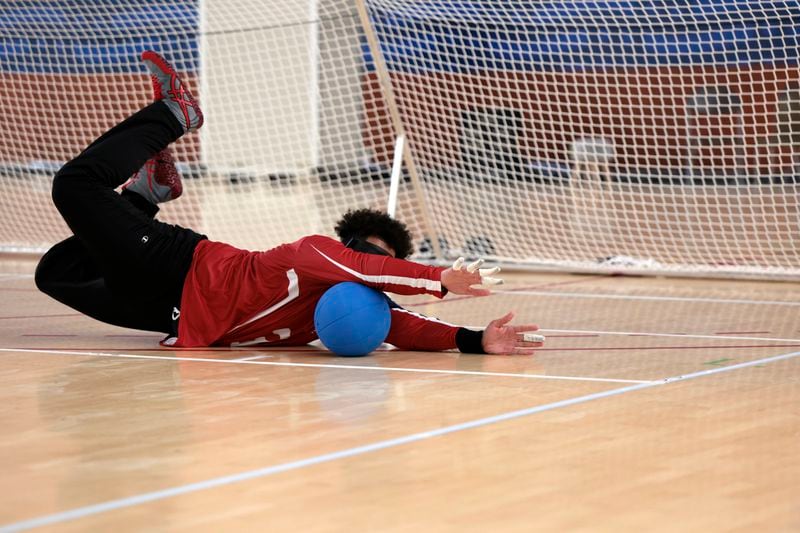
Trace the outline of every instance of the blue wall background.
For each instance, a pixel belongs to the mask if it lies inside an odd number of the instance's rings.
[[[128,2],[116,0],[77,0],[57,2],[38,0],[0,3],[0,73],[118,73],[141,72],[143,68],[137,59],[142,50],[150,48],[167,52],[175,67],[183,71],[196,71],[199,60],[198,40],[199,22],[199,0],[176,0],[146,1],[134,6]]]
[[[390,69],[401,71],[469,72],[479,70],[579,70],[616,67],[761,63],[798,64],[800,57],[800,3],[796,1],[701,0],[609,1],[534,1],[501,0],[453,1],[421,1],[398,11],[376,1],[371,10]],[[199,0],[144,1],[136,6],[121,0],[72,0],[56,2],[37,0],[0,3],[0,72],[83,73],[112,73],[140,71],[135,56],[146,47],[167,51],[180,70],[198,70]],[[364,46],[365,56],[371,66],[369,50]]]
[[[589,69],[678,65],[771,63],[796,65],[800,56],[800,3],[795,1],[699,0],[666,0],[646,2],[618,1],[564,1],[532,2],[485,0],[468,2],[439,0],[418,3],[399,12],[377,5],[371,10],[389,69],[408,72],[466,72],[497,69],[517,71],[536,70],[576,71]]]

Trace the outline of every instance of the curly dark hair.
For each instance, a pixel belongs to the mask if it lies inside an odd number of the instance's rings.
[[[350,210],[336,223],[335,230],[342,243],[346,244],[352,238],[365,240],[371,236],[377,236],[393,249],[397,258],[404,259],[412,253],[413,247],[411,235],[405,224],[392,218],[387,213],[367,208],[355,210]]]

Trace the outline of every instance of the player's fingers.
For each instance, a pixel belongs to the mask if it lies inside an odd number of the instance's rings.
[[[504,280],[499,278],[487,277],[482,277],[481,280],[481,284],[486,285],[500,285],[504,283]]]
[[[516,332],[516,339],[523,340],[529,342],[543,342],[547,339],[542,335],[528,332]],[[516,331],[516,326],[508,326],[512,331]]]
[[[515,348],[513,351],[513,355],[531,355],[535,354],[536,349],[526,348]]]
[[[542,347],[544,344],[544,342],[530,342],[522,340],[518,340],[515,345],[517,347],[534,348],[538,347]]]
[[[452,269],[455,271],[460,271],[465,261],[464,257],[458,257],[453,264]]]
[[[497,327],[501,327],[511,321],[514,317],[514,312],[510,310],[507,314],[501,317],[490,322],[489,326]]]
[[[469,273],[473,273],[474,272],[484,263],[483,259],[479,258],[479,259],[472,263],[468,265],[466,269]]]
[[[502,269],[498,266],[494,266],[496,267],[489,268],[485,268],[479,269],[479,274],[483,277],[492,276],[497,273]]]

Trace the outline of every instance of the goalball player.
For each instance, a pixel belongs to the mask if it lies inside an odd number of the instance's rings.
[[[367,209],[347,212],[335,228],[342,242],[317,234],[262,252],[252,252],[210,240],[192,230],[154,220],[159,204],[176,198],[183,192],[180,178],[167,146],[184,134],[198,129],[204,124],[201,109],[169,63],[152,50],[141,55],[152,75],[155,101],[112,128],[59,170],[53,180],[52,199],[74,235],[52,247],[42,258],[34,276],[39,290],[94,319],[118,326],[167,333],[163,345],[181,347],[228,346],[299,346],[317,340],[312,317],[317,302],[329,287],[348,280],[397,294],[431,294],[441,298],[446,292],[479,296],[491,293],[472,285],[500,283],[490,276],[500,269],[479,269],[480,261],[463,268],[463,258],[450,268],[427,266],[404,260],[413,250],[407,227],[383,213]],[[391,301],[391,328],[386,341],[401,349],[435,351],[457,348],[466,353],[531,354],[542,342],[528,342],[522,332],[539,329],[536,325],[510,326],[513,312],[493,321],[482,331],[469,330],[407,311]],[[130,177],[120,195],[114,190]]]

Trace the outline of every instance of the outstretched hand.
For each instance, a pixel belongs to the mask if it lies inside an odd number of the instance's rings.
[[[441,285],[454,294],[477,296],[485,296],[491,294],[491,291],[487,289],[473,288],[472,285],[498,285],[503,283],[502,279],[490,277],[500,271],[500,267],[487,268],[483,269],[479,268],[485,260],[479,259],[463,268],[465,259],[461,257],[454,262],[453,266],[442,272],[441,277]]]
[[[507,324],[514,318],[514,312],[509,312],[504,316],[490,322],[483,332],[482,345],[485,352],[489,354],[501,354],[530,355],[534,353],[536,348],[543,346],[543,336],[534,336],[542,340],[533,341],[525,339],[524,332],[538,331],[538,325],[533,324],[512,326]],[[535,337],[529,334],[528,338]]]

